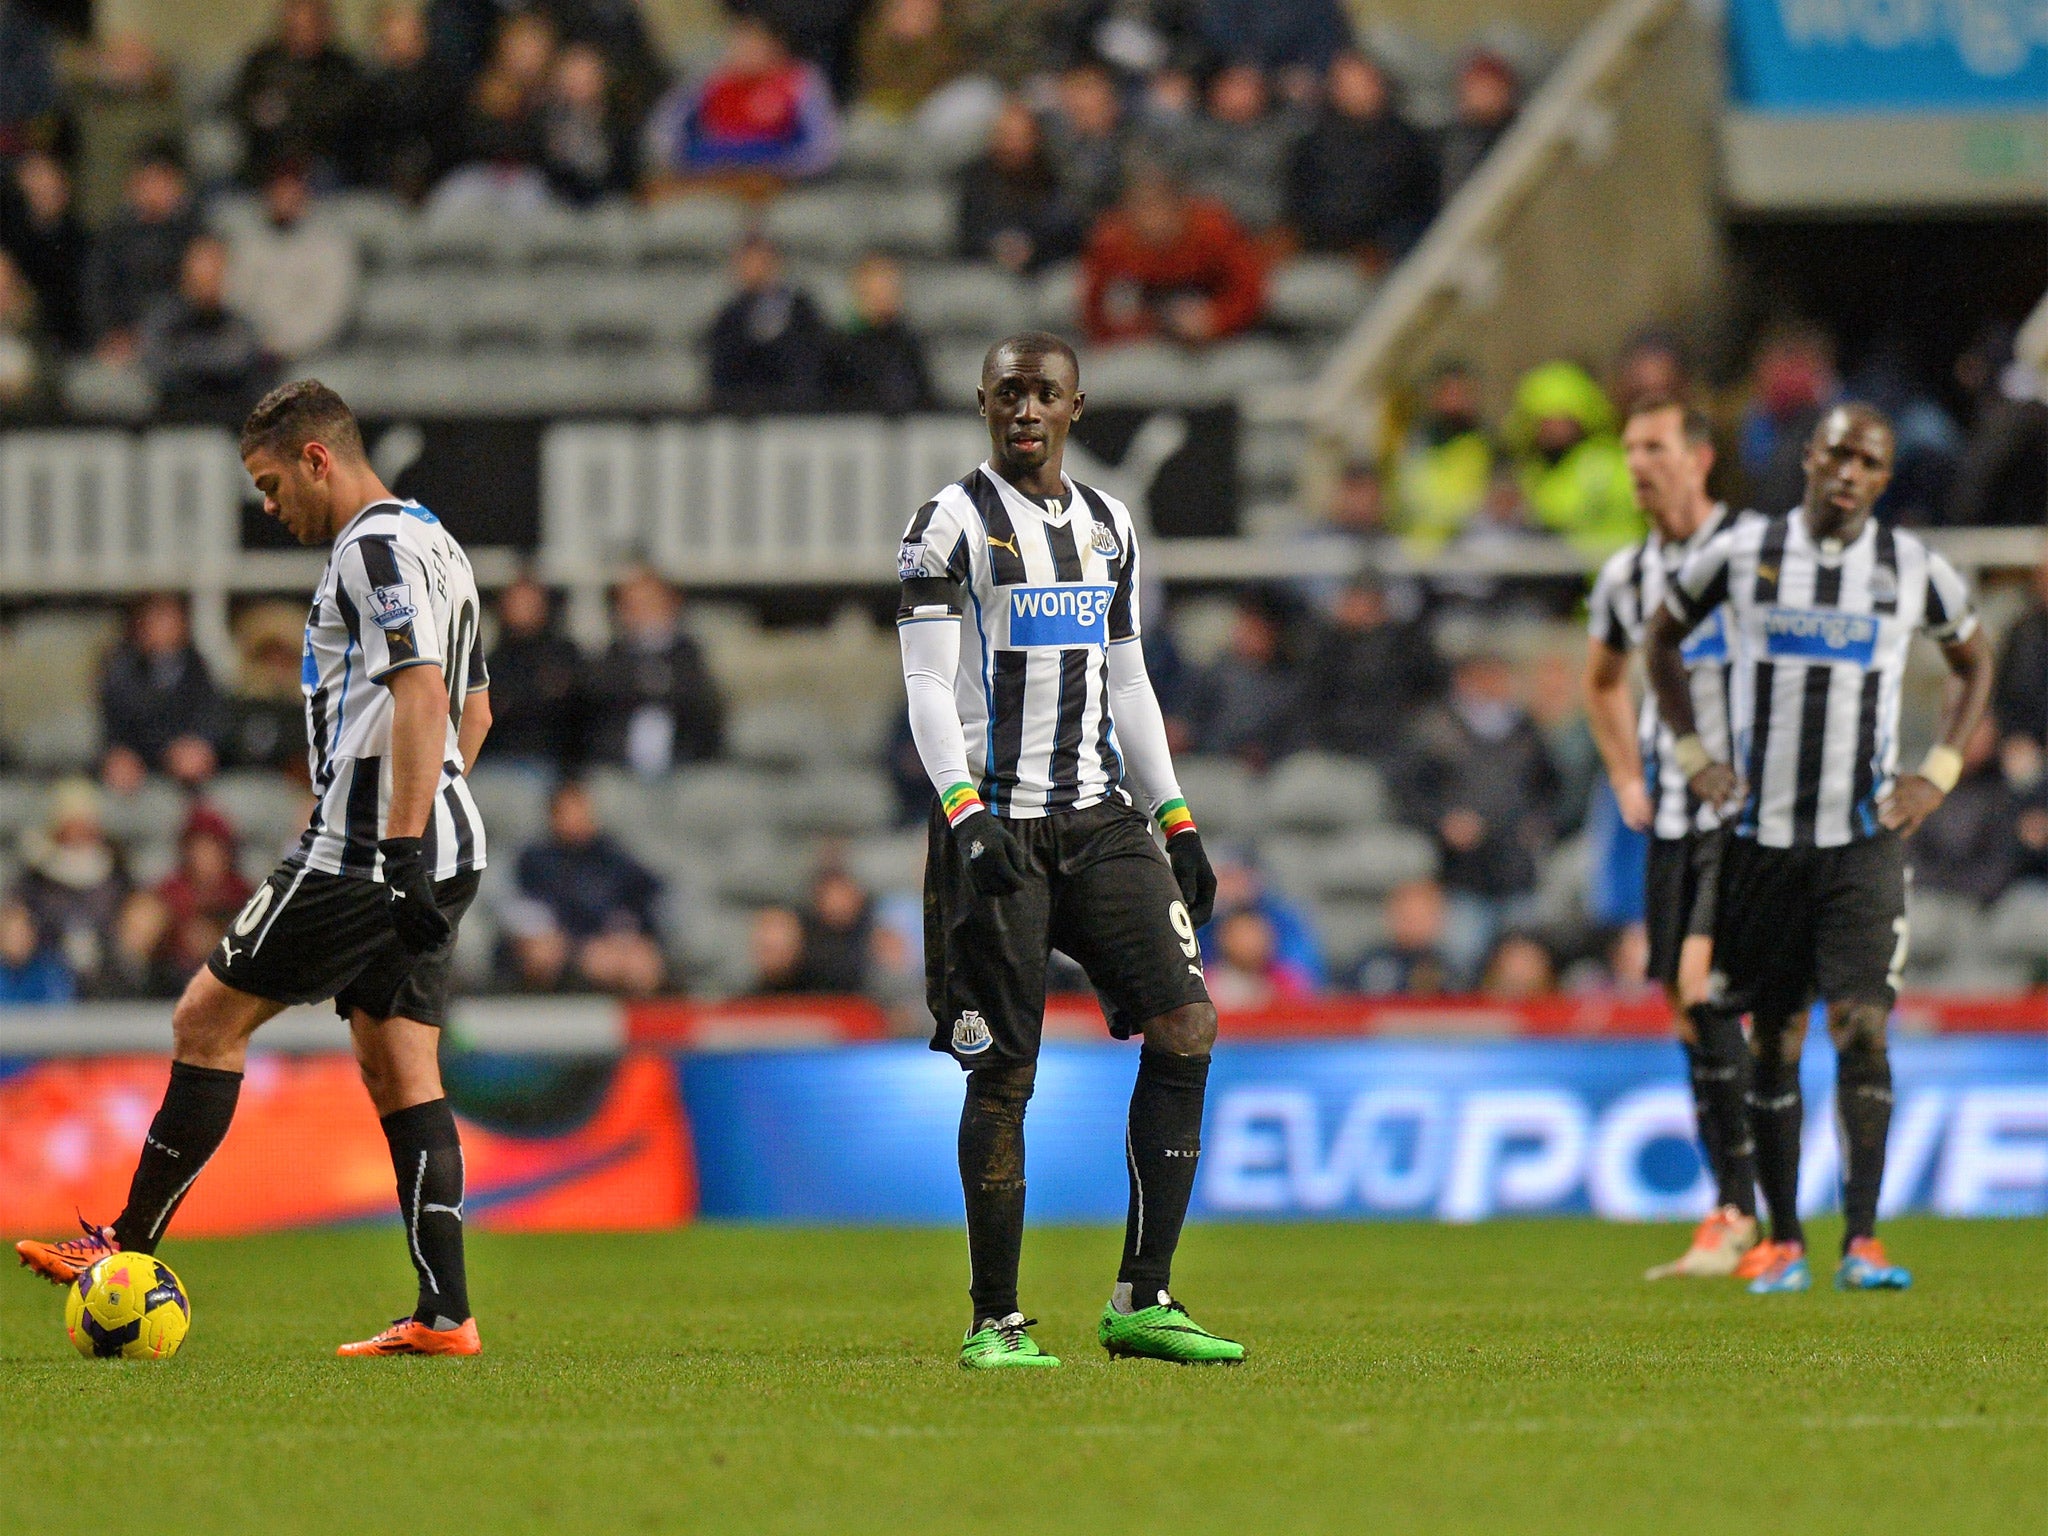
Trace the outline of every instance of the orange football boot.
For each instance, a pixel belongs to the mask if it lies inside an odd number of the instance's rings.
[[[1742,1256],[1733,1272],[1734,1278],[1745,1280],[1755,1279],[1771,1269],[1779,1260],[1781,1248],[1788,1246],[1767,1239],[1759,1242]]]
[[[81,1216],[79,1220],[84,1236],[54,1243],[31,1240],[20,1240],[16,1245],[19,1262],[53,1283],[62,1286],[71,1284],[86,1270],[101,1259],[120,1251],[111,1226],[95,1226]]]
[[[337,1355],[346,1357],[421,1355],[475,1356],[481,1353],[480,1337],[474,1317],[455,1328],[438,1330],[407,1317],[399,1319],[370,1339],[338,1346]]]

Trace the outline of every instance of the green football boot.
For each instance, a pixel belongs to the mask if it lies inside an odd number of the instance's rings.
[[[971,1370],[1060,1367],[1060,1359],[1043,1352],[1026,1331],[1037,1320],[1025,1318],[1021,1313],[1013,1313],[1002,1319],[985,1320],[967,1335],[960,1349],[959,1362],[961,1368]]]
[[[1184,1307],[1161,1290],[1158,1303],[1126,1313],[1118,1310],[1114,1302],[1105,1305],[1098,1327],[1098,1340],[1112,1357],[1149,1358],[1184,1364],[1237,1364],[1247,1356],[1243,1344],[1214,1335],[1193,1321]]]

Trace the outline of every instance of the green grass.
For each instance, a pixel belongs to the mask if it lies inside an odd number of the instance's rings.
[[[479,1361],[336,1361],[330,1349],[398,1311],[411,1279],[392,1229],[173,1245],[165,1251],[195,1296],[196,1327],[181,1357],[164,1364],[84,1363],[63,1340],[57,1293],[24,1275],[0,1275],[0,1503],[11,1530],[72,1529],[124,1517],[154,1532],[864,1531],[891,1532],[1658,1531],[2048,1531],[2048,1235],[2042,1223],[1899,1222],[1886,1235],[1920,1280],[1907,1295],[1749,1297],[1729,1283],[1642,1285],[1639,1272],[1683,1241],[1678,1230],[1551,1222],[1479,1226],[1206,1226],[1190,1232],[1176,1279],[1203,1321],[1252,1345],[1243,1368],[1198,1370],[1104,1359],[1091,1333],[1115,1260],[1112,1232],[1036,1229],[1027,1240],[1024,1295],[1065,1370],[970,1377],[952,1364],[965,1310],[963,1241],[952,1232],[697,1230],[604,1239],[478,1237],[471,1269],[488,1352]]]

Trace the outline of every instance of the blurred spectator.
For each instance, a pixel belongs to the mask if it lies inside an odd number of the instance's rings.
[[[1304,126],[1292,111],[1274,109],[1266,76],[1254,64],[1238,61],[1215,73],[1206,90],[1206,112],[1194,117],[1181,136],[1180,158],[1174,162],[1194,194],[1220,202],[1246,230],[1263,236],[1280,224],[1286,212],[1287,171]]]
[[[1749,382],[1750,400],[1740,419],[1737,443],[1740,466],[1748,488],[1748,504],[1770,515],[1778,515],[1800,504],[1806,487],[1802,462],[1805,444],[1822,415],[1840,397],[1832,341],[1823,333],[1810,327],[1793,327],[1769,333],[1758,347]]]
[[[1413,729],[1395,785],[1407,819],[1436,839],[1451,918],[1444,945],[1458,975],[1471,976],[1499,930],[1526,917],[1552,837],[1552,819],[1560,783],[1539,730],[1516,698],[1514,671],[1498,654],[1478,653],[1456,664],[1449,703],[1426,713]]]
[[[1296,148],[1289,173],[1290,220],[1308,249],[1357,253],[1378,264],[1400,257],[1420,236],[1434,210],[1439,175],[1428,141],[1397,114],[1390,83],[1378,65],[1357,52],[1343,52],[1328,67],[1324,107]]]
[[[1200,0],[1200,31],[1215,56],[1225,59],[1248,61],[1267,71],[1297,68],[1321,71],[1354,43],[1350,22],[1338,0],[1287,0],[1277,5],[1270,0]]]
[[[951,0],[966,49],[978,69],[1011,89],[1042,76],[1052,61],[1069,59],[1080,35],[1074,27],[1070,0]]]
[[[2026,606],[2007,631],[1996,671],[1991,712],[2004,738],[2021,737],[2038,747],[2048,747],[2048,561],[2033,570]]]
[[[719,313],[706,336],[712,409],[738,413],[770,411],[798,412],[816,409],[825,402],[825,362],[829,336],[812,298],[786,280],[779,250],[759,235],[744,240],[734,253],[732,268],[738,292]]]
[[[1527,707],[1540,732],[1559,780],[1554,807],[1554,830],[1560,838],[1574,836],[1585,822],[1595,783],[1604,782],[1604,772],[1585,712],[1581,669],[1567,653],[1551,650],[1537,656],[1527,671]]]
[[[1143,166],[1133,176],[1120,204],[1102,217],[1091,234],[1083,259],[1083,310],[1088,333],[1095,342],[1114,342],[1159,337],[1195,347],[1234,335],[1254,324],[1264,304],[1264,277],[1257,251],[1226,208],[1210,200],[1190,197],[1165,171]]]
[[[233,309],[250,320],[264,349],[275,357],[296,361],[334,343],[354,311],[360,284],[360,261],[355,242],[339,230],[307,215],[312,194],[303,170],[287,162],[274,168],[263,185],[263,222],[236,227],[230,241],[226,299]]]
[[[430,211],[483,206],[514,217],[530,213],[546,204],[550,190],[540,168],[546,150],[542,118],[555,56],[555,35],[545,17],[531,11],[511,13],[500,26],[488,64],[470,86],[455,152],[458,164],[432,192]]]
[[[1277,936],[1265,915],[1256,909],[1243,909],[1218,918],[1213,922],[1214,956],[1204,964],[1205,977],[1210,996],[1218,1006],[1227,1009],[1249,1009],[1265,1007],[1280,1001],[1312,995],[1280,961],[1277,951]]]
[[[1054,108],[1045,125],[1047,143],[1057,182],[1067,202],[1085,218],[1094,218],[1114,205],[1123,182],[1126,132],[1116,80],[1106,66],[1084,61],[1064,70],[1058,78]]]
[[[1894,525],[1925,526],[1941,521],[1945,514],[1963,449],[1962,435],[1951,415],[1913,374],[1897,337],[1877,345],[1844,386],[1845,396],[1877,407],[1892,426],[1894,453],[1891,480],[1875,509],[1877,515]]]
[[[1448,360],[1435,366],[1425,384],[1420,412],[1398,452],[1394,471],[1398,530],[1414,549],[1425,553],[1439,548],[1459,533],[1484,502],[1495,463],[1495,448],[1483,422],[1481,384],[1476,370],[1463,360]]]
[[[48,23],[20,0],[0,0],[0,162],[22,153],[35,143],[46,142],[55,129],[59,101],[55,36]]]
[[[1577,364],[1559,361],[1535,367],[1519,380],[1504,435],[1515,458],[1518,480],[1534,525],[1566,539],[1588,558],[1603,557],[1641,535],[1643,524],[1617,433],[1613,408],[1596,382]]]
[[[488,750],[492,764],[556,770],[575,756],[577,689],[582,660],[576,646],[558,627],[549,593],[529,574],[523,574],[501,592],[497,607],[498,633],[490,654],[492,724]]]
[[[119,853],[103,831],[98,790],[87,780],[71,779],[55,785],[45,826],[24,833],[21,849],[23,870],[11,898],[28,912],[36,932],[36,948],[59,955],[84,996],[108,995],[120,987],[116,925],[129,891],[129,882]]]
[[[2048,505],[2048,379],[2039,368],[2014,359],[2014,331],[2003,325],[1990,328],[1956,361],[1956,379],[1974,404],[1969,436],[1950,497],[1948,521],[1963,526],[2038,526]]]
[[[88,331],[102,360],[119,363],[132,360],[138,348],[141,322],[152,305],[176,293],[186,249],[202,230],[180,158],[173,147],[161,143],[144,151],[129,173],[121,214],[93,239],[84,275],[83,300]]]
[[[761,21],[743,14],[734,21],[722,59],[701,83],[676,85],[657,105],[648,126],[649,163],[672,179],[751,173],[780,179],[805,179],[829,169],[839,153],[839,124],[830,88],[817,66],[794,58],[777,34]]]
[[[1290,745],[1286,735],[1295,717],[1296,680],[1283,655],[1282,615],[1272,601],[1254,593],[1239,596],[1225,650],[1188,688],[1187,723],[1194,751],[1234,757],[1252,767],[1261,769],[1285,755]]]
[[[957,21],[943,0],[882,0],[870,9],[860,31],[856,67],[861,103],[892,118],[907,118],[935,94],[967,72],[972,61],[963,46]]]
[[[2013,879],[2019,847],[2013,832],[2021,811],[2001,768],[1997,727],[1987,716],[1965,744],[1963,776],[1912,838],[1914,888],[1964,895],[1984,907],[1996,899]]]
[[[642,0],[537,0],[536,9],[548,18],[563,48],[586,47],[596,50],[604,62],[610,100],[616,121],[637,124],[643,120],[666,82],[666,70],[647,25]]]
[[[516,872],[518,895],[503,916],[517,978],[528,988],[546,992],[577,985],[615,994],[643,997],[660,989],[667,971],[659,940],[662,883],[600,827],[588,788],[572,779],[557,786],[550,800],[548,838],[520,852]]]
[[[184,112],[172,71],[149,38],[131,29],[115,27],[100,44],[82,51],[79,75],[68,92],[78,149],[72,159],[77,205],[83,225],[98,234],[120,214],[130,173],[140,157],[167,145],[174,156],[184,134]]]
[[[1075,255],[1081,247],[1085,224],[1076,206],[1067,199],[1054,174],[1038,120],[1020,98],[1006,99],[992,123],[986,152],[960,172],[958,250],[964,258],[993,261],[1013,273],[1028,273]]]
[[[1651,401],[1690,401],[1694,392],[1691,366],[1685,346],[1676,335],[1659,327],[1648,327],[1634,333],[1623,346],[1614,361],[1612,398],[1623,418],[1639,403]]]
[[[1326,626],[1304,659],[1298,673],[1297,724],[1290,736],[1295,745],[1384,762],[1392,759],[1415,713],[1442,694],[1446,671],[1426,624],[1398,622],[1390,611],[1386,594],[1377,579],[1366,575],[1342,591]]]
[[[449,153],[448,132],[457,118],[461,91],[444,62],[431,57],[426,20],[418,7],[395,0],[379,6],[373,21],[370,62],[363,81],[356,151],[356,179],[367,187],[392,193],[412,205],[421,202],[443,170]]]
[[[12,897],[0,901],[0,1007],[62,1004],[71,1002],[76,994],[76,983],[58,951],[43,943],[31,913],[21,901]]]
[[[203,803],[193,804],[179,833],[177,867],[153,889],[130,896],[119,921],[120,945],[128,972],[152,995],[175,997],[227,932],[229,924],[255,889],[236,869],[236,829],[220,812]]]
[[[728,0],[727,11],[737,18],[752,19],[768,28],[786,52],[816,68],[835,102],[849,101],[855,94],[859,31],[868,0]]]
[[[309,776],[305,698],[301,684],[304,612],[280,603],[262,603],[242,613],[236,625],[240,665],[235,691],[227,703],[228,725],[224,756],[235,767],[281,770],[295,780],[306,781]]]
[[[856,994],[866,991],[874,917],[873,903],[868,893],[833,856],[822,863],[799,915],[802,934],[802,956],[797,972],[804,985],[790,990]]]
[[[1479,989],[1487,997],[1502,1001],[1521,1002],[1548,995],[1557,989],[1554,963],[1547,948],[1528,934],[1509,933],[1498,940],[1484,964]]]
[[[32,150],[14,160],[10,173],[0,173],[0,251],[8,255],[33,291],[42,325],[54,343],[69,351],[82,351],[88,342],[82,307],[81,280],[87,257],[87,238],[73,206],[71,181],[60,160],[46,151]]]
[[[1325,980],[1325,966],[1314,928],[1303,908],[1271,889],[1257,863],[1242,850],[1224,850],[1215,863],[1218,882],[1215,915],[1201,933],[1205,967],[1222,957],[1227,920],[1247,913],[1257,917],[1263,929],[1262,958],[1255,974],[1287,996],[1305,996],[1320,990]]]
[[[1168,167],[1184,180],[1192,174],[1197,154],[1193,143],[1202,123],[1202,88],[1193,74],[1185,69],[1163,68],[1141,78],[1140,91],[1131,113],[1126,162],[1140,160]]]
[[[1447,202],[1479,166],[1512,125],[1521,107],[1521,82],[1513,66],[1498,53],[1481,49],[1467,53],[1460,63],[1455,84],[1455,117],[1440,137],[1438,150],[1441,172],[1441,199]]]
[[[47,335],[39,321],[35,294],[10,257],[0,251],[0,423],[39,419],[52,413],[56,407],[55,362]]]
[[[1389,893],[1384,905],[1385,941],[1367,951],[1358,961],[1350,981],[1352,990],[1371,995],[1439,996],[1452,990],[1455,981],[1445,954],[1446,912],[1443,889],[1432,878],[1405,882]]]
[[[1186,77],[1212,63],[1211,49],[1201,30],[1200,0],[1080,0],[1066,9],[1074,47],[1131,79],[1154,81],[1166,73]]]
[[[603,54],[590,44],[576,43],[564,48],[556,60],[541,117],[544,173],[555,196],[574,207],[587,207],[605,196],[630,192],[636,180],[635,145],[630,125],[619,120],[614,112],[607,65]]]
[[[929,408],[936,403],[922,342],[904,318],[903,269],[897,260],[884,254],[870,253],[857,262],[849,278],[853,309],[850,325],[832,339],[827,361],[827,389],[834,403],[849,409],[895,416]]]
[[[218,237],[204,233],[188,244],[182,261],[177,293],[153,306],[144,319],[140,342],[140,364],[159,394],[158,415],[169,419],[237,426],[271,383],[275,371],[253,324],[227,304],[229,250]]]
[[[804,933],[801,919],[795,911],[785,907],[768,907],[756,912],[749,930],[749,959],[753,975],[750,991],[757,995],[780,995],[812,991],[804,970]]]
[[[673,586],[645,568],[621,581],[615,596],[616,639],[587,672],[581,690],[584,728],[581,742],[595,762],[628,766],[643,777],[664,774],[680,763],[709,760],[720,755],[725,706],[697,644],[680,626],[681,597]]]
[[[127,637],[106,657],[99,686],[104,754],[100,771],[107,788],[118,794],[131,794],[141,786],[145,772],[162,772],[188,785],[201,783],[215,773],[226,715],[204,659],[192,643],[184,598],[160,592],[142,598],[132,613]]]
[[[280,0],[275,34],[248,56],[232,88],[228,106],[244,137],[244,174],[253,181],[261,178],[286,158],[302,164],[322,187],[340,184],[348,166],[363,76],[354,58],[335,41],[332,16],[325,0]]]

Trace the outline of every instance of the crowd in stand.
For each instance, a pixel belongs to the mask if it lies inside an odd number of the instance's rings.
[[[1583,718],[1573,649],[1509,657],[1437,620],[1458,611],[1439,594],[1364,579],[1333,592],[1248,591],[1237,600],[1222,648],[1202,665],[1183,660],[1171,619],[1148,626],[1147,645],[1176,752],[1184,759],[1230,759],[1261,775],[1303,751],[1371,764],[1387,788],[1393,818],[1430,842],[1436,873],[1402,882],[1384,900],[1377,938],[1361,953],[1326,945],[1312,908],[1290,899],[1252,847],[1219,837],[1217,917],[1201,936],[1211,985],[1227,1006],[1250,1007],[1328,993],[1539,995],[1559,988],[1632,991],[1642,985],[1639,879]],[[264,769],[305,782],[294,618],[281,609],[244,616],[240,687],[220,688],[191,639],[180,599],[144,597],[102,668],[99,778],[63,781],[17,851],[19,875],[0,899],[0,1002],[175,992],[249,895],[252,862],[207,789],[222,768]],[[671,585],[643,571],[615,591],[611,642],[587,655],[562,632],[550,592],[523,578],[500,595],[491,650],[494,719],[486,766],[529,773],[551,786],[545,830],[529,845],[493,848],[506,892],[497,902],[496,984],[516,990],[649,994],[701,983],[673,962],[678,894],[635,849],[632,828],[604,824],[586,781],[591,769],[617,770],[653,782],[724,754],[725,700]],[[1985,907],[2018,883],[2048,880],[2048,568],[2004,641],[1993,716],[1969,746],[1963,780],[1915,841],[1915,887]],[[825,843],[802,901],[757,910],[745,944],[756,991],[868,993],[913,1018],[922,959],[915,898],[863,889],[838,846]],[[106,814],[153,781],[177,784],[189,797],[168,875],[140,884]],[[1539,898],[1552,855],[1582,833],[1593,873],[1583,907],[1564,916]],[[902,738],[889,751],[906,829],[923,824],[931,790]]]

